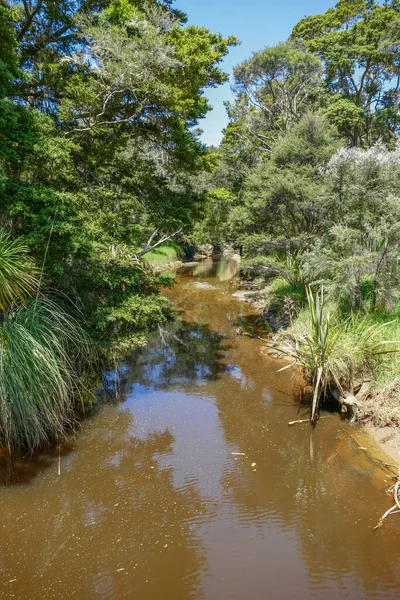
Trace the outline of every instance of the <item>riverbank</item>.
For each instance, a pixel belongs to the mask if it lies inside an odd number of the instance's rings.
[[[336,395],[342,403],[341,408],[342,412],[348,412],[352,421],[364,426],[377,442],[382,450],[392,458],[396,463],[400,463],[400,379],[396,378],[388,384],[381,387],[372,381],[373,376],[369,367],[365,366],[365,370],[357,373],[357,383],[351,391],[347,391],[347,398],[339,398],[340,394]],[[234,297],[253,306],[272,329],[272,343],[276,342],[277,347],[281,346],[294,337],[299,335],[299,330],[292,320],[290,313],[290,307],[285,306],[275,298],[271,299],[270,288],[250,282],[242,282],[242,289],[234,293]],[[265,347],[264,352],[269,356],[286,358],[274,347]],[[304,325],[304,314],[300,326]],[[340,404],[337,408],[340,412]]]
[[[151,267],[153,272],[158,274],[172,272],[176,271],[184,266],[184,262],[181,260],[173,260],[169,261],[167,260],[164,262],[160,262],[152,264]]]
[[[233,249],[228,246],[219,253],[214,253],[214,248],[210,245],[198,248],[193,256],[184,255],[182,250],[177,244],[173,244],[163,246],[148,254],[146,260],[154,273],[164,273],[177,271],[183,267],[187,268],[196,267],[204,268],[204,273],[208,272],[215,259],[220,259],[228,261],[236,266],[234,274],[236,274],[241,258]],[[228,273],[228,279],[231,277],[232,273]],[[242,294],[239,290],[238,294]]]
[[[397,556],[400,550],[400,520],[395,515],[378,531],[373,531],[383,513],[389,508],[391,500],[385,493],[392,473],[381,462],[389,462],[364,429],[330,414],[313,431],[306,423],[288,428],[289,421],[305,418],[296,399],[302,382],[295,370],[279,371],[282,363],[260,353],[260,341],[236,334],[238,329],[261,332],[256,309],[234,297],[236,280],[227,280],[233,269],[219,262],[206,274],[206,266],[183,269],[165,295],[176,309],[177,319],[168,323],[162,344],[158,332],[149,335],[147,344],[128,357],[121,370],[118,402],[106,403],[81,423],[80,431],[65,444],[27,458],[0,459],[1,476],[0,499],[3,508],[0,518],[5,537],[0,586],[12,597],[40,600],[50,593],[55,597],[122,599],[134,593],[143,600],[181,600],[263,598],[266,589],[271,598],[376,598],[390,600],[395,597],[400,584]]]
[[[364,425],[367,432],[372,436],[379,446],[392,460],[396,465],[400,465],[400,427],[378,426],[369,423]]]

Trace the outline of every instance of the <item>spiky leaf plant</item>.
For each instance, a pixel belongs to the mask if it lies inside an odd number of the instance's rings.
[[[0,308],[3,312],[7,311],[9,305],[17,300],[25,302],[26,298],[36,290],[38,285],[37,270],[34,261],[28,256],[28,248],[20,238],[13,239],[0,227]]]
[[[355,370],[380,354],[386,354],[390,352],[399,352],[399,342],[395,340],[381,340],[382,332],[392,323],[375,324],[371,325],[366,319],[361,319],[355,315],[343,322],[339,319],[332,320],[326,310],[326,305],[323,289],[313,293],[310,287],[306,287],[309,315],[309,322],[305,335],[286,339],[283,344],[278,342],[274,347],[293,360],[290,365],[297,364],[302,367],[313,387],[313,399],[310,420],[314,426],[318,418],[318,412],[321,398],[325,395],[329,386],[336,386],[343,395],[345,389],[351,389]]]

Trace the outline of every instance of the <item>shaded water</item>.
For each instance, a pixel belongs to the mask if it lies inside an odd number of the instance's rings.
[[[194,277],[191,271],[181,275],[178,285],[166,292],[181,313],[163,347],[157,338],[125,365],[122,385],[123,403],[105,406],[96,416],[83,423],[81,433],[62,450],[59,476],[57,452],[15,465],[11,472],[2,464],[0,561],[1,597],[34,600],[57,599],[224,600],[292,598],[400,598],[400,519],[395,516],[376,532],[372,529],[392,501],[384,493],[389,477],[379,465],[372,440],[334,415],[320,422],[313,433],[307,424],[288,428],[288,421],[299,418],[295,396],[299,382],[289,371],[277,372],[281,364],[261,354],[259,341],[235,335],[238,324],[249,328],[252,321],[250,308],[231,296],[235,289],[224,270],[218,279],[203,266]],[[360,451],[356,438],[374,452]]]

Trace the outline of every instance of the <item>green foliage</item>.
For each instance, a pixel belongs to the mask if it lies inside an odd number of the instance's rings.
[[[394,100],[398,87],[398,59],[395,30],[400,20],[400,5],[398,0],[391,0],[383,3],[376,0],[339,0],[334,9],[328,9],[326,13],[307,17],[299,22],[294,28],[291,39],[300,41],[321,59],[324,67],[324,79],[325,91],[322,102],[327,108],[327,113],[343,135],[354,145],[368,145],[381,138],[388,142],[392,141],[400,125],[400,120],[394,109]]]
[[[0,208],[3,226],[9,235],[0,230],[0,303],[4,319],[0,334],[1,369],[0,394],[2,435],[9,445],[27,444],[30,450],[50,439],[60,439],[73,416],[75,389],[73,357],[86,341],[77,323],[53,303],[40,296],[28,299],[38,288],[38,270],[26,253],[28,249],[40,267],[40,285],[55,288],[80,307],[79,320],[85,319],[99,344],[123,348],[142,343],[147,333],[172,315],[167,303],[158,293],[167,280],[154,274],[138,256],[152,234],[169,234],[184,227],[189,235],[202,208],[203,195],[196,182],[197,173],[210,168],[210,158],[198,137],[197,122],[211,109],[203,92],[228,80],[219,63],[237,39],[215,34],[202,27],[186,26],[186,15],[171,8],[169,1],[115,0],[81,2],[46,0],[0,2]]]
[[[216,248],[222,248],[229,243],[230,237],[229,216],[234,203],[234,199],[231,193],[225,188],[215,188],[205,193],[204,213],[201,220],[194,229],[192,238],[195,244],[200,245],[210,244]]]
[[[323,204],[325,211],[325,229],[306,258],[305,270],[308,276],[325,285],[333,297],[349,304],[351,308],[367,312],[376,308],[393,308],[399,296],[399,284],[398,257],[400,253],[399,223],[400,219],[399,189],[400,157],[398,150],[389,151],[383,145],[377,145],[365,152],[354,149],[350,150],[342,149],[329,162],[324,172],[327,186]]]
[[[12,26],[12,14],[10,9],[5,0],[1,0],[0,5],[0,38],[2,42],[0,49],[0,98],[4,96],[9,89],[12,79],[17,75],[18,71],[17,61],[16,42],[14,36],[14,30]]]
[[[242,145],[242,153],[246,147],[258,153],[263,150],[271,151],[271,145],[280,133],[286,131],[302,117],[318,96],[318,92],[321,82],[321,65],[320,60],[297,43],[289,42],[254,53],[251,58],[234,68],[235,89],[237,96],[235,103],[227,105],[231,122],[227,129],[225,145],[233,135],[233,146]]]
[[[260,255],[243,260],[241,264],[241,271],[245,276],[260,277],[265,281],[281,278],[290,286],[297,286],[304,287],[305,283],[305,278],[303,270],[303,257],[301,251],[293,251],[287,250],[283,259],[280,252],[276,252],[266,256]]]
[[[145,258],[145,262],[156,268],[163,265],[167,265],[176,261],[180,260],[182,252],[180,246],[172,241],[165,243],[157,248],[146,254]]]
[[[78,354],[83,360],[88,351],[88,343],[81,325],[56,302],[39,294],[39,283],[37,270],[33,262],[27,255],[27,248],[20,239],[11,240],[4,231],[0,229],[0,303],[1,313],[0,336],[0,441],[10,447],[26,446],[31,451],[50,441],[59,439],[65,434],[66,428],[71,422],[74,397],[77,391],[75,359]]]
[[[27,246],[19,239],[11,240],[4,230],[0,230],[0,309],[4,312],[8,311],[9,305],[13,303],[16,299],[23,303],[25,302],[25,298],[38,288],[38,282],[36,266],[29,256],[27,256],[28,250]]]
[[[1,439],[9,448],[24,447],[32,451],[50,442],[62,439],[72,424],[73,416],[74,397],[77,393],[77,385],[74,375],[75,369],[72,357],[78,352],[87,353],[87,341],[84,333],[77,321],[66,313],[53,301],[41,297],[38,301],[33,300],[25,306],[18,305],[9,311],[8,318],[0,327],[0,411]]]
[[[128,349],[134,347],[136,344],[141,345],[146,342],[146,336],[152,329],[165,323],[172,314],[170,309],[168,301],[164,298],[154,294],[145,296],[133,295],[126,297],[114,298],[112,302],[97,309],[94,316],[94,322],[97,328],[101,331],[105,331],[116,340],[115,347]]]
[[[378,315],[385,314],[388,322],[400,299],[400,190],[399,149],[397,142],[400,126],[398,106],[400,29],[400,0],[341,0],[324,13],[304,18],[295,26],[289,41],[255,53],[234,69],[234,102],[225,103],[229,119],[213,171],[202,185],[208,208],[201,215],[195,230],[198,244],[204,241],[232,246],[242,254],[241,273],[265,286],[267,308],[284,324],[294,321],[294,328],[309,325],[300,342],[292,347],[293,356],[309,373],[315,389],[313,421],[320,395],[332,385],[350,386],[353,370],[371,370],[380,381],[399,372],[394,366],[398,357],[374,355],[370,346],[384,342],[385,330],[393,332],[393,341],[400,341],[398,328],[393,325],[374,326]],[[303,311],[307,285],[324,288],[335,318],[329,323],[323,298],[309,293],[309,310]],[[220,210],[221,190],[230,195],[225,213]]]
[[[328,124],[326,118],[320,115],[307,114],[287,133],[279,138],[268,157],[249,173],[244,186],[243,200],[232,212],[230,221],[237,224],[236,233],[242,244],[247,247],[250,255],[265,253],[265,248],[270,253],[279,253],[284,263],[288,254],[292,255],[299,250],[305,250],[315,236],[320,232],[322,223],[322,210],[321,197],[325,188],[321,168],[335,150],[335,132]]]
[[[59,3],[49,0],[21,3],[17,1],[0,6],[0,31],[3,44],[0,54],[0,207],[4,225],[16,235],[22,236],[39,265],[44,262],[43,281],[72,297],[92,326],[111,344],[120,331],[141,338],[150,328],[152,310],[154,327],[161,321],[160,304],[155,300],[162,281],[150,273],[136,257],[154,231],[169,233],[184,227],[189,234],[201,209],[203,196],[195,180],[198,173],[209,168],[209,156],[197,136],[196,124],[210,110],[204,90],[225,83],[227,76],[218,65],[237,39],[215,34],[202,27],[186,26],[186,15],[172,9],[169,2],[117,0]],[[132,320],[132,306],[140,300],[145,308]]]
[[[395,352],[389,352],[372,358],[372,367],[373,379],[371,386],[373,391],[381,391],[400,378],[400,367],[399,354]],[[386,311],[378,310],[366,317],[367,324],[371,326],[375,324],[377,328],[385,324],[384,328],[379,330],[376,339],[382,342],[386,340],[394,340],[393,346],[397,345],[399,348],[400,342],[400,303],[391,311]]]
[[[314,294],[309,286],[307,290],[308,318],[305,330],[297,336],[295,328],[293,337],[286,337],[282,343],[276,342],[276,348],[303,368],[313,386],[314,391],[310,419],[312,424],[316,424],[321,399],[325,398],[330,388],[337,387],[343,396],[345,390],[352,390],[354,374],[362,368],[372,367],[377,356],[399,352],[400,340],[381,339],[391,326],[391,322],[377,323],[371,323],[354,315],[343,322],[340,318],[331,319],[330,314],[326,310],[326,302],[322,288]]]

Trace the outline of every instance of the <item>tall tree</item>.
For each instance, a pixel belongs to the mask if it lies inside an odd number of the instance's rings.
[[[227,137],[245,140],[260,150],[270,150],[279,133],[286,131],[302,117],[316,99],[321,81],[321,64],[318,58],[303,48],[299,43],[292,42],[282,44],[254,53],[252,57],[234,68],[234,91],[238,94],[235,103],[226,105],[231,121],[226,133]]]
[[[322,232],[324,225],[324,208],[322,200],[325,187],[321,168],[331,156],[338,142],[337,132],[332,128],[324,115],[308,113],[290,131],[280,136],[271,153],[250,172],[245,181],[242,198],[232,212],[230,218],[231,230],[235,232],[236,245],[244,245],[245,255],[252,259],[250,267],[253,272],[271,276],[291,270],[299,273],[303,253],[312,246],[315,240]]]
[[[190,183],[192,174],[208,165],[207,154],[194,128],[210,108],[203,90],[223,83],[227,77],[218,65],[236,38],[224,38],[200,27],[185,26],[185,16],[172,8],[170,2],[117,0],[93,2],[55,2],[51,0],[15,1],[10,3],[7,27],[14,26],[7,45],[12,55],[20,58],[19,71],[10,74],[0,125],[6,151],[2,152],[5,188],[1,198],[3,220],[26,240],[39,262],[46,258],[45,281],[70,292],[99,328],[140,337],[142,332],[163,319],[164,302],[157,297],[158,279],[146,270],[138,257],[148,238],[158,229],[160,238],[184,227],[191,228],[201,197]]]
[[[397,110],[400,86],[400,61],[396,46],[387,43],[388,37],[395,23],[400,21],[400,0],[388,0],[382,3],[376,0],[339,0],[335,7],[322,14],[306,17],[294,27],[291,39],[300,41],[321,59],[324,65],[325,103],[327,113],[331,120],[354,146],[371,145],[378,137],[390,142],[400,129],[400,117]]]

